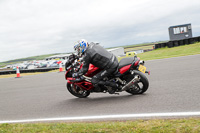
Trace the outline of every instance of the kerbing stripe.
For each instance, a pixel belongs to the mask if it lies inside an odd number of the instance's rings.
[[[38,119],[34,119],[18,120],[14,120],[0,121],[0,124],[5,123],[21,123],[36,122],[59,121],[66,121],[83,120],[92,120],[97,119],[95,120],[104,119],[109,119],[126,118],[143,118],[160,117],[172,117],[189,116],[200,116],[200,112],[174,112],[170,113],[154,113],[138,114],[128,114],[112,115],[108,115],[94,116],[90,116],[74,117],[70,117],[54,118],[50,118]]]

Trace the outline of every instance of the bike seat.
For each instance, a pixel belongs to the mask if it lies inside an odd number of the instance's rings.
[[[135,59],[135,57],[128,57],[130,58],[125,58],[121,59],[119,63],[119,68],[118,66],[119,69],[125,66],[132,64]]]

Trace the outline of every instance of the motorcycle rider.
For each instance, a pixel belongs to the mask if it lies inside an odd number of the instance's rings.
[[[111,94],[115,93],[116,89],[118,88],[118,84],[117,84],[114,82],[102,80],[109,75],[110,75],[117,71],[118,66],[119,64],[117,58],[111,53],[98,44],[92,42],[89,44],[85,39],[81,39],[75,44],[74,49],[76,52],[78,56],[83,57],[83,65],[79,72],[73,74],[74,79],[75,78],[85,74],[88,70],[89,66],[89,64],[92,64],[97,67],[103,70],[97,74],[93,76],[91,81],[93,85],[96,89],[100,89],[99,85],[104,85],[112,87],[112,90],[109,90],[110,95]]]

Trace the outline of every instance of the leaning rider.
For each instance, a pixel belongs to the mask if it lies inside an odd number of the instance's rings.
[[[111,53],[98,44],[94,43],[93,42],[89,44],[85,39],[81,39],[75,44],[74,49],[79,56],[83,57],[83,65],[79,72],[73,74],[74,79],[75,78],[85,74],[88,70],[89,66],[89,64],[92,64],[97,67],[101,69],[102,71],[95,75],[93,77],[91,81],[94,87],[98,89],[100,89],[99,85],[104,85],[112,87],[112,90],[109,91],[109,93],[114,94],[118,86],[116,83],[109,81],[104,81],[103,79],[109,75],[110,75],[117,71],[118,66],[119,64],[117,58]]]

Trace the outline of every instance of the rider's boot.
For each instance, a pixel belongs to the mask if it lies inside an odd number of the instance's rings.
[[[108,90],[108,91],[110,94],[114,94],[118,88],[119,89],[120,89],[119,85],[117,83],[109,81],[99,81],[98,84],[105,85],[110,87]]]
[[[107,91],[111,94],[114,94],[118,88],[118,84],[114,82],[106,81],[105,85],[112,87],[113,88]]]
[[[94,88],[95,92],[100,92],[101,90],[101,89],[98,84],[96,84],[92,85],[96,88]]]

